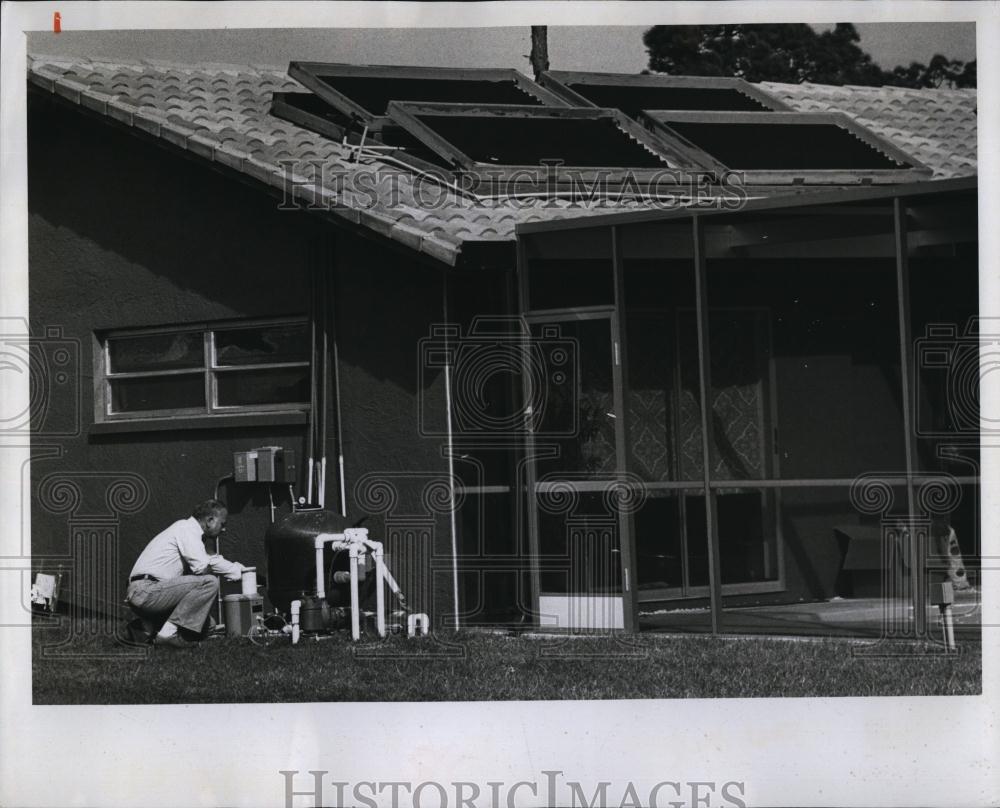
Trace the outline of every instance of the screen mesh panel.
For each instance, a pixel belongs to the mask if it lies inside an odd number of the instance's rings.
[[[542,160],[559,160],[565,165],[584,167],[662,168],[666,163],[630,137],[611,119],[580,119],[464,116],[458,115],[417,115],[420,121],[476,162],[500,165],[540,165]]]
[[[617,108],[634,119],[641,110],[739,111],[769,111],[770,107],[734,89],[722,88],[691,88],[663,86],[659,87],[610,84],[581,84],[567,85],[573,90],[599,107]]]
[[[541,105],[539,100],[519,87],[513,80],[497,81],[474,79],[414,78],[361,76],[319,76],[322,81],[374,115],[384,115],[389,101],[411,101],[496,104]]]
[[[834,124],[806,124],[706,122],[674,121],[667,119],[664,124],[730,168],[748,170],[852,170],[897,169],[903,166],[867,144],[848,131]]]

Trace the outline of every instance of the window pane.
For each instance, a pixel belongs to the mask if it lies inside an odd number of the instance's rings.
[[[203,337],[202,332],[185,332],[179,333],[109,338],[108,345],[110,372],[132,372],[203,367],[204,360]]]
[[[216,363],[220,366],[266,364],[309,361],[309,343],[307,327],[304,323],[265,327],[219,330],[215,331]]]
[[[205,408],[204,375],[200,374],[173,375],[144,378],[121,379],[111,381],[111,394],[112,412],[119,413],[174,409]]]
[[[219,406],[263,405],[276,404],[306,404],[309,398],[309,372],[307,368],[283,368],[270,370],[225,372],[217,374],[217,400]]]

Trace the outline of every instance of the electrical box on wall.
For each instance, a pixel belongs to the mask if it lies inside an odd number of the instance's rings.
[[[248,451],[234,453],[234,478],[236,482],[296,483],[296,470],[295,451],[276,446],[267,446]]]
[[[238,452],[234,453],[234,478],[236,482],[255,482],[257,478],[256,473],[257,452],[255,450],[247,452]]]

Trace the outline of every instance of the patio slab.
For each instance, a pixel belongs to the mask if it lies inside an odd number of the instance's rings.
[[[886,633],[902,637],[913,631],[913,608],[907,601],[885,601],[879,598],[836,599],[830,601],[723,609],[722,632],[727,633],[793,634],[807,636],[846,636],[879,637]],[[706,607],[657,610],[639,613],[641,630],[667,632],[705,632],[711,630],[710,610]],[[957,593],[953,607],[953,620],[957,638],[969,640],[981,637],[981,599],[978,590]],[[937,606],[928,606],[927,615],[929,639],[939,639],[942,635],[941,617]]]

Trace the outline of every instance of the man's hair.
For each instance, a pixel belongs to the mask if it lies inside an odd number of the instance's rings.
[[[209,499],[195,506],[192,515],[197,521],[203,521],[212,516],[218,516],[222,513],[227,510],[226,506],[220,501],[216,499]]]

